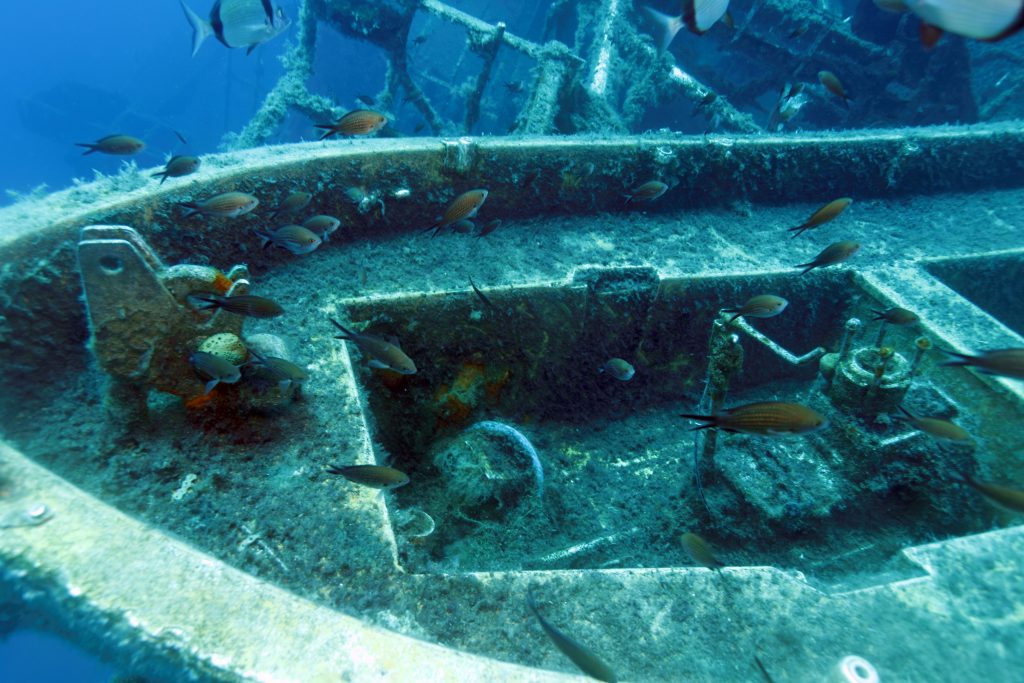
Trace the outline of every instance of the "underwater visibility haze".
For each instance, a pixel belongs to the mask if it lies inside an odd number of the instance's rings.
[[[1024,0],[109,0],[96,4],[58,1],[9,7],[0,111],[6,135],[0,227],[0,681],[12,681],[623,681],[1015,681],[1024,652],[1024,77]]]

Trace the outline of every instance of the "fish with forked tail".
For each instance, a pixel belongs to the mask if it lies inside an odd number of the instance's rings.
[[[841,241],[830,245],[820,252],[812,261],[797,265],[798,268],[803,268],[801,274],[804,274],[816,268],[837,264],[846,260],[859,250],[860,244],[854,241]]]
[[[609,683],[616,683],[617,677],[613,670],[593,652],[576,641],[558,629],[545,619],[540,613],[531,589],[527,593],[527,605],[537,619],[546,634],[558,648],[565,655],[586,675],[597,680]]]
[[[343,333],[335,338],[354,342],[366,358],[368,358],[370,367],[389,370],[405,375],[415,374],[417,369],[412,359],[398,346],[397,341],[388,341],[372,335],[355,332],[345,327],[335,320],[331,319],[332,323]]]
[[[247,48],[246,54],[250,54],[259,45],[272,39],[287,29],[291,23],[280,6],[274,8],[270,0],[216,0],[210,11],[209,20],[204,19],[188,7],[184,0],[179,1],[193,31],[192,42],[192,56],[194,57],[206,39],[212,35],[228,48]]]
[[[771,401],[753,403],[728,409],[715,415],[682,414],[681,417],[702,421],[706,423],[692,429],[697,430],[713,428],[728,432],[765,435],[806,434],[826,428],[829,424],[827,418],[809,407],[794,403]]]
[[[665,51],[678,33],[684,26],[692,33],[700,35],[709,30],[714,24],[725,16],[728,10],[729,0],[683,0],[682,7],[682,14],[677,16],[670,16],[647,6],[643,6],[644,10],[657,26],[660,34],[658,38],[659,51]]]

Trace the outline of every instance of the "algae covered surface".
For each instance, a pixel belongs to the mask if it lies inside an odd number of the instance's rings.
[[[752,325],[799,355],[819,345],[836,352],[848,316],[869,320],[882,295],[905,281],[901,303],[927,305],[929,325],[959,339],[1003,339],[983,327],[994,318],[961,318],[953,290],[923,288],[901,274],[920,258],[977,254],[1013,244],[1024,193],[1005,190],[990,193],[858,200],[848,215],[796,241],[784,232],[818,208],[811,203],[777,206],[746,201],[693,210],[647,208],[511,219],[487,237],[400,230],[384,217],[356,216],[312,255],[259,250],[245,228],[258,218],[179,227],[156,205],[154,223],[137,225],[167,264],[249,265],[253,291],[281,302],[286,316],[246,322],[243,335],[275,334],[310,376],[292,404],[272,411],[239,411],[229,387],[208,405],[189,409],[178,397],[150,393],[147,420],[126,426],[106,398],[107,380],[88,356],[83,313],[69,314],[62,327],[70,345],[40,335],[23,367],[9,367],[3,438],[90,493],[242,569],[318,602],[410,635],[509,661],[567,670],[526,616],[525,585],[535,583],[547,613],[636,680],[678,680],[681,671],[696,677],[749,681],[755,649],[777,674],[792,656],[820,664],[857,646],[883,671],[901,679],[902,640],[840,635],[851,620],[869,630],[865,604],[839,597],[817,626],[802,622],[798,612],[846,589],[868,590],[877,618],[901,633],[909,623],[940,641],[944,631],[886,593],[888,583],[924,576],[921,566],[898,552],[906,546],[987,530],[1005,521],[946,475],[971,454],[913,435],[894,455],[872,461],[872,445],[907,431],[882,415],[862,415],[843,422],[843,440],[827,442],[723,435],[714,458],[699,457],[706,505],[694,486],[694,426],[677,414],[694,411],[703,390],[710,326],[716,311],[768,287],[791,300],[785,315]],[[1020,448],[1019,437],[1005,426],[1018,410],[962,371],[941,369],[929,355],[921,382],[906,399],[916,408],[943,411],[979,437],[976,456],[993,478],[1019,476],[1019,466],[999,455]],[[725,404],[780,398],[822,400],[813,367],[791,368],[744,338],[745,361]],[[420,371],[403,378],[370,368],[355,347],[336,339],[330,316],[397,339]],[[727,572],[672,570],[693,565],[678,538],[690,530],[702,534],[729,567],[772,565],[781,571],[767,579],[740,578]],[[324,472],[327,465],[375,461],[408,471],[412,483],[383,495]],[[76,296],[72,235],[65,235],[35,276],[22,279],[23,293],[61,286]],[[864,246],[846,267],[799,276],[793,267],[834,239],[858,239]],[[501,421],[527,437],[543,468],[543,487],[521,443],[466,431],[481,420]],[[638,372],[622,383],[598,371],[613,356],[628,358]],[[910,357],[917,330],[891,329],[886,342]],[[993,601],[1002,587],[993,576],[977,577],[978,601]],[[310,209],[328,211],[343,201],[327,189]],[[643,632],[644,648],[628,646],[621,634]],[[60,367],[34,362],[50,348]],[[869,346],[878,328],[868,325],[859,342]],[[865,285],[856,272],[882,273]],[[660,581],[681,592],[659,595]],[[17,350],[30,340],[6,340]],[[482,215],[500,216],[500,203]]]

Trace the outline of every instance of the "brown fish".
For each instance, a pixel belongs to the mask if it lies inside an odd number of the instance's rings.
[[[751,298],[741,307],[728,308],[722,309],[726,313],[735,313],[729,321],[731,323],[741,316],[745,317],[766,318],[773,317],[783,312],[788,305],[788,301],[784,298],[773,295],[758,295]]]
[[[957,366],[971,366],[984,373],[1020,379],[1024,379],[1024,348],[1007,348],[987,351],[973,356],[939,349],[944,353],[952,357],[944,363],[944,365]]]
[[[272,318],[283,314],[284,310],[279,304],[270,299],[252,295],[245,295],[225,296],[210,292],[195,291],[188,294],[188,300],[198,310],[221,309],[239,315],[256,318]]]
[[[282,391],[293,385],[298,385],[308,380],[308,374],[299,366],[285,359],[272,356],[263,356],[251,348],[247,350],[253,358],[246,363],[246,367],[250,369],[248,377],[275,384]]]
[[[541,615],[531,591],[527,591],[527,605],[537,619],[545,633],[562,653],[568,657],[581,671],[591,678],[608,683],[616,683],[618,679],[613,670],[593,652],[558,629]]]
[[[161,177],[160,185],[169,177],[181,177],[195,173],[198,169],[201,163],[199,158],[194,156],[173,156],[167,162],[164,169],[155,173],[151,174],[151,177]]]
[[[696,430],[711,428],[721,429],[727,432],[765,435],[804,434],[820,430],[828,426],[828,420],[815,410],[799,404],[783,402],[768,401],[753,403],[729,409],[717,415],[682,414],[681,417],[703,421],[707,423],[694,428]]]
[[[908,423],[915,428],[938,440],[964,443],[973,441],[970,434],[961,427],[945,419],[926,417],[917,417],[901,405],[899,408],[903,415],[896,418]]]
[[[331,474],[340,475],[353,482],[370,488],[391,490],[407,484],[410,480],[407,474],[391,467],[372,465],[357,465],[347,466],[329,465],[326,471]]]
[[[887,323],[899,326],[903,326],[913,324],[919,322],[919,317],[914,313],[906,309],[898,307],[891,307],[885,310],[871,309],[875,316],[872,320],[883,320]]]
[[[93,143],[75,143],[76,146],[88,148],[82,155],[87,155],[97,152],[113,155],[132,155],[141,151],[145,148],[145,144],[142,140],[129,135],[117,134],[104,137]]]
[[[654,180],[642,184],[633,190],[631,194],[626,195],[625,205],[634,201],[641,202],[650,202],[660,197],[667,191],[668,187],[665,183]]]
[[[452,224],[451,228],[454,233],[465,234],[471,233],[475,228],[475,224],[471,221],[467,219],[462,219]]]
[[[803,268],[802,275],[815,268],[822,267],[836,264],[846,260],[852,256],[860,247],[859,243],[852,241],[841,241],[830,245],[823,250],[810,262],[794,266],[799,268]]]
[[[475,217],[478,211],[487,199],[488,193],[487,189],[474,189],[466,192],[457,197],[446,210],[437,223],[429,227],[426,231],[434,230],[434,237],[443,229],[461,220]]]
[[[268,217],[273,218],[279,215],[284,214],[289,215],[298,212],[310,204],[313,194],[306,192],[298,191],[290,193],[280,205],[271,210]]]
[[[325,241],[339,228],[341,221],[333,216],[323,215],[312,216],[301,225],[318,235],[321,239]]]
[[[383,128],[387,121],[386,117],[378,111],[362,109],[357,109],[347,113],[336,122],[332,124],[318,124],[314,127],[325,130],[320,140],[336,135],[348,136],[367,135],[375,133]]]
[[[335,338],[354,342],[359,348],[362,354],[369,359],[370,367],[390,370],[405,375],[415,374],[417,370],[413,361],[402,350],[396,343],[389,342],[375,336],[351,331],[332,319],[331,321],[343,334]]]
[[[1013,513],[1024,513],[1024,491],[1002,485],[977,480],[965,472],[960,472],[961,480],[976,491],[985,497],[996,506]]]
[[[797,237],[805,231],[819,226],[834,219],[850,206],[853,200],[848,197],[843,197],[830,202],[811,215],[803,224],[790,228],[789,231],[794,233],[793,237]]]
[[[187,218],[194,215],[234,218],[250,212],[259,204],[258,200],[251,195],[240,192],[227,192],[199,202],[185,202],[180,204],[189,210],[182,217]]]
[[[851,98],[846,92],[842,83],[834,73],[826,70],[818,71],[818,78],[820,83],[830,92],[842,100],[846,105]]]
[[[488,222],[482,226],[476,237],[479,238],[483,237],[497,230],[503,223],[502,219],[495,219]]]
[[[726,565],[717,559],[707,541],[695,533],[688,532],[682,535],[680,539],[685,550],[694,562],[704,567],[714,570],[716,570]]]

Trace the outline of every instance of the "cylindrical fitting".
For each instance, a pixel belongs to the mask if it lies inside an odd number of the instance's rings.
[[[864,658],[854,655],[848,655],[840,660],[825,680],[829,683],[880,683],[880,678],[875,668]]]
[[[844,333],[840,347],[838,362],[843,362],[847,357],[857,336],[863,325],[863,323],[857,318],[851,318],[844,324]]]

